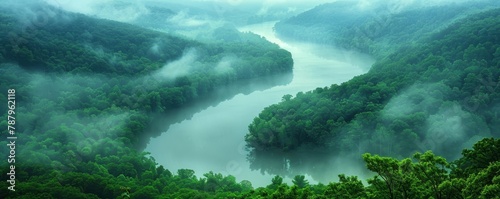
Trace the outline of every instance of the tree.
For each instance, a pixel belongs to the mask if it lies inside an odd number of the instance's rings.
[[[203,175],[206,177],[205,190],[206,191],[210,192],[214,192],[222,186],[222,182],[223,178],[222,174],[218,173],[213,173],[211,170],[210,172]]]
[[[372,171],[377,173],[377,174],[384,182],[388,191],[388,195],[387,197],[392,199],[396,197],[396,188],[397,184],[400,179],[399,172],[399,167],[397,159],[386,157],[381,157],[377,155],[372,155],[368,153],[361,155],[366,163],[368,169]]]
[[[462,152],[463,157],[453,163],[458,168],[454,170],[453,174],[462,177],[467,177],[469,174],[476,173],[488,167],[492,163],[500,160],[500,139],[490,138],[484,138],[473,145],[472,149],[464,149]]]
[[[339,174],[339,182],[337,183],[329,183],[324,193],[324,195],[330,198],[365,198],[367,197],[364,185],[362,183],[360,180],[358,180],[356,176],[347,177],[343,174]]]
[[[292,181],[294,185],[295,185],[299,188],[303,188],[307,186],[309,186],[309,182],[306,180],[304,175],[296,175]]]
[[[289,101],[293,96],[289,94],[287,94],[282,97],[282,101]]]
[[[417,153],[413,156],[417,161],[417,163],[413,165],[414,172],[417,178],[420,179],[420,183],[428,189],[432,190],[433,196],[437,199],[444,198],[439,187],[444,181],[448,179],[448,172],[446,169],[450,169],[449,165],[444,158],[435,155],[430,151],[428,151],[423,154]]]
[[[254,189],[251,182],[247,180],[242,180],[240,183],[242,190],[242,192],[246,192],[250,191]]]
[[[492,163],[486,168],[482,170],[476,174],[471,174],[467,180],[466,186],[464,191],[464,195],[466,195],[468,199],[472,199],[474,198],[481,199],[500,198],[500,160]]]
[[[181,179],[196,179],[196,175],[195,177],[194,172],[195,174],[194,170],[188,169],[180,169],[176,172],[178,173],[178,177]]]
[[[276,190],[283,182],[283,178],[277,175],[273,177],[271,181],[271,184],[266,187],[269,189],[271,189]]]

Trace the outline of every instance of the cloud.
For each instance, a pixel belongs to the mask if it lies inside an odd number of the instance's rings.
[[[21,111],[24,122],[20,124],[20,128],[34,133],[39,139],[27,139],[26,146],[19,151],[23,156],[40,164],[45,164],[64,169],[72,169],[67,154],[72,153],[72,158],[80,159],[93,158],[95,154],[102,152],[110,154],[115,152],[119,149],[123,149],[123,142],[117,139],[122,132],[122,128],[126,126],[132,112],[126,109],[116,108],[106,111],[102,110],[110,107],[93,108],[87,107],[83,108],[83,101],[93,97],[95,91],[107,86],[109,82],[106,76],[99,75],[49,74],[34,72],[29,72],[14,64],[0,64],[0,72],[14,72],[26,85],[23,90],[25,97],[25,103],[19,105],[16,109],[21,110],[31,109],[28,111]],[[72,151],[57,150],[64,146]],[[80,109],[84,114],[73,110]],[[38,140],[46,140],[42,142],[35,142]]]
[[[359,2],[357,3],[359,10],[367,10],[381,8],[390,13],[397,13],[406,10],[415,9],[419,8],[426,7],[438,6],[448,4],[455,4],[464,3],[472,0],[403,0],[405,1],[397,0],[354,0]]]
[[[214,69],[217,74],[222,74],[230,72],[232,72],[235,70],[232,68],[232,64],[238,59],[234,57],[225,57],[221,59],[215,67]]]
[[[143,3],[142,1],[136,0],[121,1],[107,0],[84,0],[80,1],[64,0],[46,0],[46,2],[52,5],[56,5],[67,11],[80,13],[92,16],[96,16],[102,18],[124,22],[131,22],[141,16],[149,13],[149,11]]]
[[[421,111],[432,111],[439,107],[440,103],[450,91],[449,87],[441,83],[436,83],[432,84],[415,84],[404,90],[400,94],[396,96],[391,98],[382,111],[383,116],[389,120],[404,117],[410,114]]]
[[[381,118],[390,123],[398,119],[406,120],[411,115],[415,113],[421,113],[425,115],[425,120],[421,122],[422,127],[417,133],[421,139],[415,139],[415,143],[418,151],[422,152],[427,150],[431,150],[438,154],[446,157],[452,159],[459,157],[460,153],[460,149],[470,147],[476,141],[484,137],[492,136],[488,126],[483,118],[465,110],[458,102],[447,98],[453,93],[450,88],[442,83],[417,83],[404,90],[398,95],[392,98],[387,104],[381,112]]]
[[[189,27],[198,27],[207,25],[211,22],[210,21],[194,16],[189,16],[189,15],[186,10],[185,12],[184,10],[177,13],[177,14],[167,19],[167,22],[178,26]]]
[[[174,80],[175,78],[188,75],[194,63],[197,59],[198,58],[196,50],[192,48],[192,49],[187,50],[181,58],[177,60],[171,62],[163,66],[162,68],[155,72],[154,77],[159,80]]]
[[[37,29],[51,23],[52,19],[56,18],[59,21],[66,19],[67,16],[61,15],[61,11],[56,9],[61,7],[55,2],[51,7],[47,4],[43,3],[43,1],[39,0],[15,1],[17,0],[4,0],[0,5],[0,9],[2,13],[7,13],[11,14],[18,20],[15,25],[20,28],[23,33],[23,37],[30,37],[36,35],[36,29]]]
[[[465,127],[463,123],[464,118],[470,117],[470,115],[462,110],[458,104],[454,103],[452,106],[441,110],[435,114],[429,116],[426,121],[427,129],[426,139],[429,146],[431,150],[435,150],[439,148],[446,142],[451,142],[455,143],[465,139],[466,134],[465,131]]]
[[[440,154],[452,159],[459,158],[460,156],[460,151],[456,149],[470,148],[473,143],[485,137],[490,137],[491,135],[488,126],[483,118],[463,110],[461,106],[456,102],[450,103],[452,104],[442,106],[437,113],[429,116],[426,121],[427,130],[423,144],[423,146]]]
[[[161,48],[159,42],[157,42],[153,44],[150,48],[150,52],[155,55],[157,55],[157,56],[162,54]]]
[[[79,1],[65,0],[40,0],[68,11],[80,13],[92,16],[125,22],[131,22],[141,16],[150,13],[146,6],[147,5],[173,4],[171,2],[163,2],[156,0],[143,1],[137,0],[83,0]],[[241,10],[252,12],[250,6],[257,6],[257,12],[264,14],[272,7],[284,7],[291,11],[295,10],[298,8],[308,9],[320,4],[331,2],[331,0],[317,0],[313,1],[293,0],[252,0],[248,1],[238,0],[186,0],[181,2],[175,2],[174,4],[185,5],[196,5],[201,3],[206,4],[213,4],[215,9],[215,5],[222,5],[240,9]],[[181,11],[176,19],[180,19],[184,20],[186,26],[198,26],[207,23],[200,19],[187,17],[184,11]],[[8,1],[17,2],[13,0]]]

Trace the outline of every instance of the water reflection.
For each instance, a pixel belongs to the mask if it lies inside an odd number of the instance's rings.
[[[365,178],[371,175],[371,173],[365,169],[365,165],[359,153],[355,154],[340,154],[320,152],[317,150],[299,151],[295,151],[292,153],[288,153],[265,151],[256,151],[254,150],[249,153],[247,157],[250,164],[250,169],[258,171],[262,174],[267,175],[278,175],[290,178],[292,178],[296,175],[302,175],[307,174],[316,182],[326,183],[337,180],[338,174],[355,175],[361,178]]]
[[[182,121],[191,119],[194,114],[205,110],[210,107],[215,107],[220,103],[229,100],[238,94],[248,95],[253,92],[266,90],[273,87],[287,85],[293,80],[293,72],[280,74],[264,77],[241,80],[238,81],[226,86],[217,88],[216,90],[207,95],[202,99],[195,101],[190,104],[183,106],[183,108],[172,110],[166,114],[154,116],[152,123],[146,134],[142,136],[142,145],[140,146],[146,147],[152,136],[154,138],[160,136],[164,132],[168,131],[170,125],[182,122]]]
[[[320,164],[320,162],[332,163],[339,162],[338,158],[327,156],[311,156],[306,153],[286,154],[277,154],[269,152],[260,152],[256,154],[250,154],[245,149],[244,137],[248,130],[248,126],[257,115],[266,107],[279,102],[286,93],[294,95],[298,92],[312,90],[318,87],[324,87],[332,84],[345,82],[355,76],[365,72],[374,61],[367,56],[351,52],[312,44],[292,42],[284,42],[275,37],[272,28],[274,23],[270,22],[240,28],[240,31],[251,31],[262,36],[291,52],[294,60],[293,80],[289,83],[263,90],[239,94],[230,99],[209,107],[176,124],[170,125],[167,132],[156,138],[152,139],[146,149],[161,164],[166,168],[174,172],[181,168],[187,168],[195,170],[198,177],[210,171],[234,176],[239,180],[250,180],[254,186],[264,186],[269,185],[274,174],[279,174],[285,176],[291,176],[296,173],[306,174],[306,178],[312,183],[319,181],[331,181],[337,179],[335,172],[331,172],[326,176],[324,171],[332,171],[331,167],[336,164]],[[248,161],[247,156],[254,159],[258,161]],[[303,156],[306,158],[293,158],[296,156]],[[285,182],[291,182],[289,178],[285,178]],[[351,173],[357,175],[358,170]]]

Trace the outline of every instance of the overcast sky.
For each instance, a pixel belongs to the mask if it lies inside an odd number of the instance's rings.
[[[247,0],[184,0],[182,1],[174,0],[106,0],[39,0],[47,2],[52,5],[68,11],[81,13],[92,16],[125,22],[131,22],[138,17],[142,15],[148,14],[149,10],[146,5],[150,4],[157,5],[161,5],[174,11],[185,11],[193,8],[220,13],[227,11],[242,11],[248,13],[255,13],[256,15],[277,14],[278,12],[283,13],[289,13],[294,15],[312,8],[323,3],[333,2],[337,0]],[[117,7],[115,3],[125,2],[126,4]],[[174,4],[181,5],[188,5],[186,6],[174,6]],[[14,0],[6,0],[9,1],[16,1]]]
[[[195,5],[199,4],[204,5],[210,5],[210,3],[232,6],[240,8],[245,8],[245,6],[249,6],[253,7],[258,6],[265,8],[273,6],[291,7],[295,7],[299,10],[306,10],[321,4],[338,1],[339,0],[184,0],[180,1],[176,0],[105,0],[81,0],[77,1],[71,0],[42,0],[70,11],[85,13],[92,13],[94,9],[99,8],[99,6],[105,5],[114,2],[127,2],[140,7],[145,4],[145,2],[187,4]],[[433,5],[446,3],[461,2],[468,1],[466,0],[351,0],[359,3],[358,5],[365,7],[370,7],[386,3],[390,5],[397,5],[397,7],[407,7],[427,5]]]
[[[245,17],[251,17],[251,15],[268,17],[265,19],[278,20],[297,15],[312,8],[325,3],[329,3],[342,0],[181,0],[84,0],[25,0],[21,1],[17,0],[2,0],[0,7],[5,8],[9,8],[19,13],[29,10],[30,4],[41,2],[46,2],[56,7],[72,12],[77,12],[91,16],[125,22],[133,23],[142,16],[147,16],[150,12],[149,6],[159,6],[170,9],[177,13],[176,17],[183,19],[176,22],[186,25],[206,24],[209,22],[230,21],[236,19],[240,22],[245,20]],[[493,0],[346,0],[354,2],[360,12],[370,12],[372,8],[379,7],[390,13],[397,13],[403,10],[416,8],[426,6],[431,6],[450,3],[459,3],[469,1],[477,2],[482,1],[495,1]],[[165,19],[166,23],[173,20]]]
[[[83,0],[26,0],[22,1],[16,0],[4,0],[0,7],[10,7],[16,10],[25,8],[27,3],[34,2],[47,2],[52,5],[71,12],[76,12],[96,17],[131,23],[136,23],[141,16],[147,16],[150,12],[149,6],[159,6],[170,9],[178,13],[174,17],[164,19],[165,23],[176,23],[182,26],[190,26],[200,24],[200,26],[213,22],[230,21],[236,19],[240,22],[253,15],[267,17],[266,19],[277,20],[283,19],[297,15],[303,12],[325,3],[331,3],[337,1],[351,1],[356,3],[355,5],[359,12],[371,12],[373,8],[380,8],[391,13],[397,13],[407,9],[412,9],[420,7],[451,3],[456,3],[468,1],[484,1],[482,0],[181,0]]]
[[[196,4],[210,5],[210,3],[237,7],[241,9],[246,6],[257,7],[261,7],[266,8],[272,6],[295,7],[300,10],[304,10],[309,9],[315,6],[323,3],[334,2],[335,0],[266,0],[191,0],[175,1],[169,0],[165,1],[157,0],[148,0],[144,1],[138,0],[81,0],[77,1],[71,0],[44,0],[55,6],[61,7],[69,11],[78,12],[86,14],[96,14],[92,12],[96,9],[100,10],[99,7],[108,4],[112,2],[127,2],[137,6],[137,10],[146,3],[144,2],[167,3],[185,4],[198,5]]]

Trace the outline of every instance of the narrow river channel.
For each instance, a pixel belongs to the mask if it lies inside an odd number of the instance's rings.
[[[150,152],[157,162],[173,173],[182,168],[193,169],[198,177],[210,171],[235,176],[238,182],[242,180],[250,180],[254,187],[270,185],[272,175],[262,174],[258,171],[252,171],[246,158],[244,136],[247,132],[248,126],[257,115],[266,107],[281,101],[283,95],[288,94],[294,95],[300,91],[305,92],[320,87],[330,86],[332,84],[339,84],[366,72],[374,61],[368,56],[350,51],[339,50],[329,47],[313,44],[294,42],[285,42],[277,38],[273,31],[274,22],[268,22],[239,28],[243,32],[249,31],[262,36],[268,40],[291,52],[294,60],[293,80],[287,85],[274,87],[261,91],[255,91],[248,94],[239,94],[228,100],[224,101],[195,114],[191,118],[170,126],[168,130],[157,137],[151,139],[145,151]],[[314,180],[308,177],[309,181],[314,183]]]

